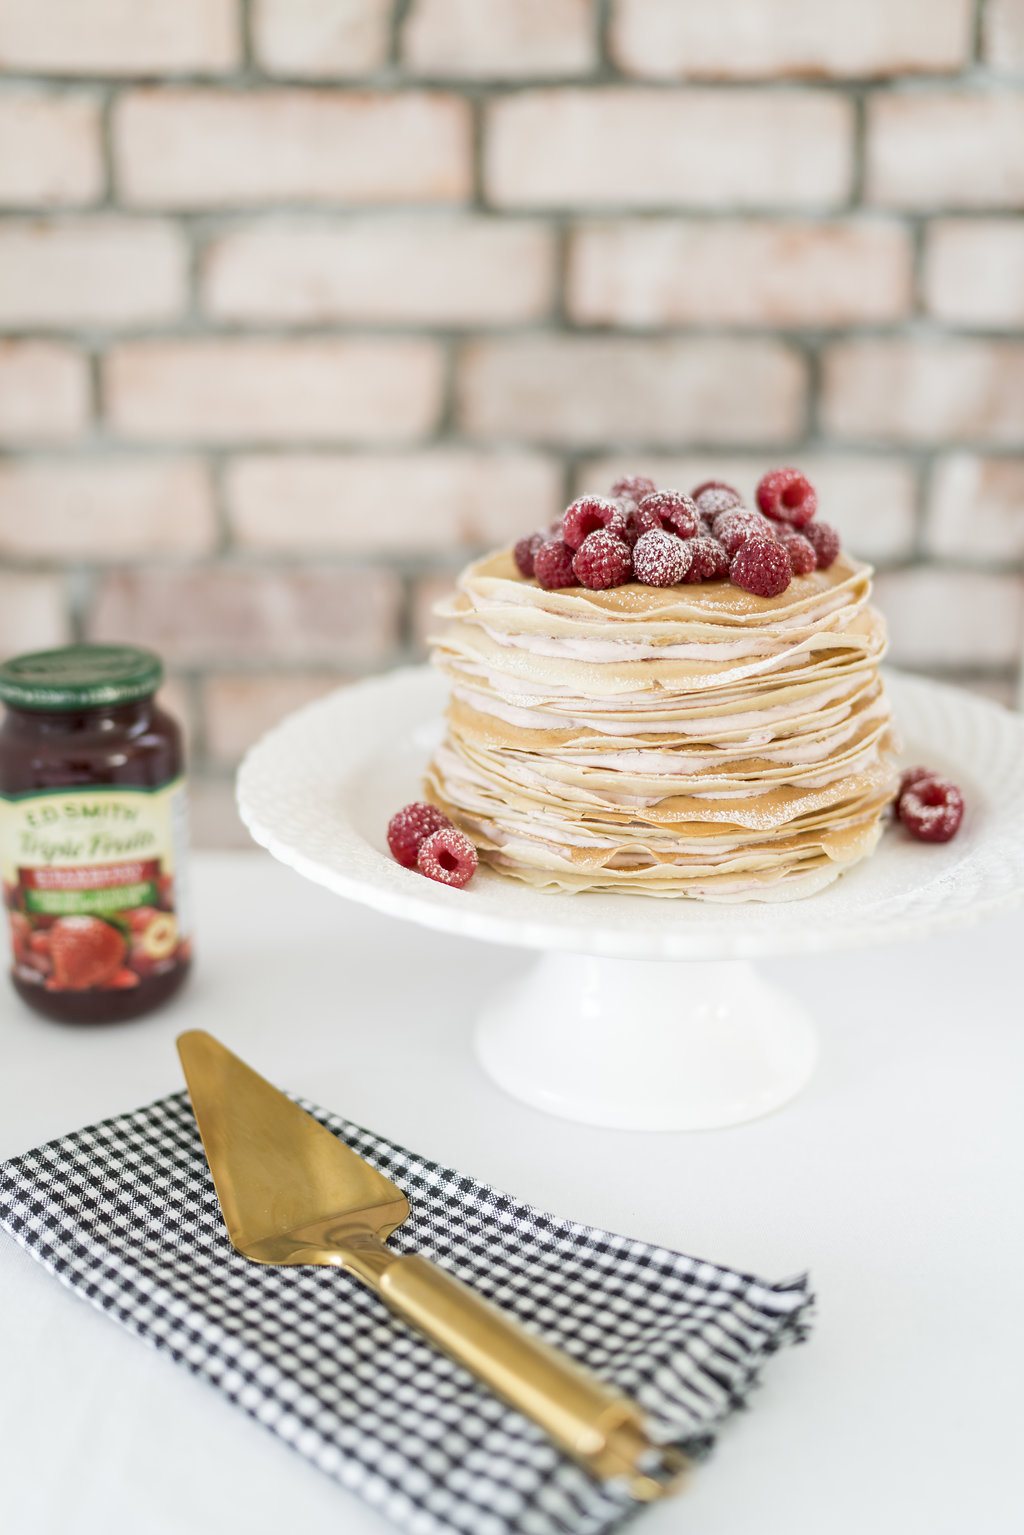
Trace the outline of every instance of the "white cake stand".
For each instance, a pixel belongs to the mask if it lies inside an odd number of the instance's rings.
[[[506,1090],[538,1108],[591,1124],[630,1130],[682,1130],[724,1127],[766,1114],[792,1098],[810,1077],[816,1054],[814,1025],[794,999],[761,978],[751,959],[892,942],[974,922],[1024,897],[1024,721],[995,704],[946,686],[890,673],[887,679],[907,763],[923,762],[947,773],[964,789],[967,811],[956,840],[942,846],[917,843],[893,825],[875,854],[822,892],[795,902],[724,905],[639,896],[547,893],[482,868],[467,889],[451,889],[398,866],[387,853],[385,830],[393,811],[422,795],[422,771],[441,730],[446,684],[428,669],[417,667],[342,689],[287,718],[250,751],[239,772],[237,802],[254,840],[304,876],[382,912],[466,937],[542,951],[537,963],[518,985],[492,997],[478,1022],[477,1051],[485,1070]]]

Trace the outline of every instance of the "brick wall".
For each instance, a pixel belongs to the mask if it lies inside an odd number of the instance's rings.
[[[850,547],[876,562],[897,661],[1011,697],[1021,648],[1024,586],[1024,0],[308,0],[0,0],[0,653],[82,636],[133,638],[160,648],[171,668],[170,700],[190,724],[203,839],[230,836],[230,773],[246,743],[283,713],[340,680],[417,656],[430,600],[468,553],[546,520],[572,495],[630,466],[687,485],[713,471],[745,486],[778,461],[805,465]]]

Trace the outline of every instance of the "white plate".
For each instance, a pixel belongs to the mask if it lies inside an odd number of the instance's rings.
[[[888,829],[877,852],[824,891],[794,902],[721,906],[680,899],[604,894],[545,893],[483,868],[463,891],[443,886],[397,865],[388,854],[385,833],[390,815],[421,794],[422,770],[440,734],[446,684],[428,668],[416,667],[344,688],[288,717],[251,750],[239,771],[239,812],[255,840],[296,871],[338,893],[389,914],[459,935],[508,945],[632,959],[730,959],[891,942],[978,920],[1024,896],[1024,720],[998,705],[950,687],[896,673],[886,674],[906,762],[939,767],[964,791],[967,812],[957,837],[945,846],[916,843],[895,825]]]

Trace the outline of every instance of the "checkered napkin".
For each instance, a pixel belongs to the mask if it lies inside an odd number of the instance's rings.
[[[43,1146],[0,1167],[0,1224],[67,1286],[211,1383],[304,1456],[412,1535],[546,1535],[609,1532],[636,1508],[622,1494],[596,1482],[553,1446],[540,1429],[502,1403],[398,1320],[358,1281],[333,1267],[260,1267],[236,1253],[229,1243],[187,1094],[181,1093]],[[413,1214],[390,1240],[393,1247],[435,1260],[643,1404],[657,1438],[702,1454],[722,1419],[743,1402],[765,1358],[783,1343],[803,1337],[811,1302],[805,1279],[775,1285],[644,1243],[553,1217],[302,1102],[302,1106],[408,1192]]]

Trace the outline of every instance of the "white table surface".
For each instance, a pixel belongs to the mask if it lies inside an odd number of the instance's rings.
[[[0,1157],[181,1088],[173,1037],[187,1027],[209,1028],[270,1078],[434,1158],[455,1165],[548,1209],[778,1279],[809,1267],[821,1308],[812,1341],[772,1358],[751,1411],[733,1418],[690,1494],[642,1515],[644,1535],[966,1535],[1016,1535],[1024,1525],[1024,1482],[1018,1469],[1024,1360],[1023,913],[933,941],[765,964],[766,973],[798,994],[820,1018],[822,1061],[809,1089],[778,1114],[741,1128],[682,1136],[600,1131],[554,1119],[505,1097],[478,1070],[470,1048],[474,1009],[531,957],[418,930],[343,902],[254,852],[196,857],[198,970],[187,992],[163,1014],[99,1030],[54,1025],[28,1012],[9,991],[0,1002]],[[0,1233],[0,1525],[7,1535],[251,1535],[320,1528],[383,1535],[385,1524],[222,1398],[68,1292]]]

